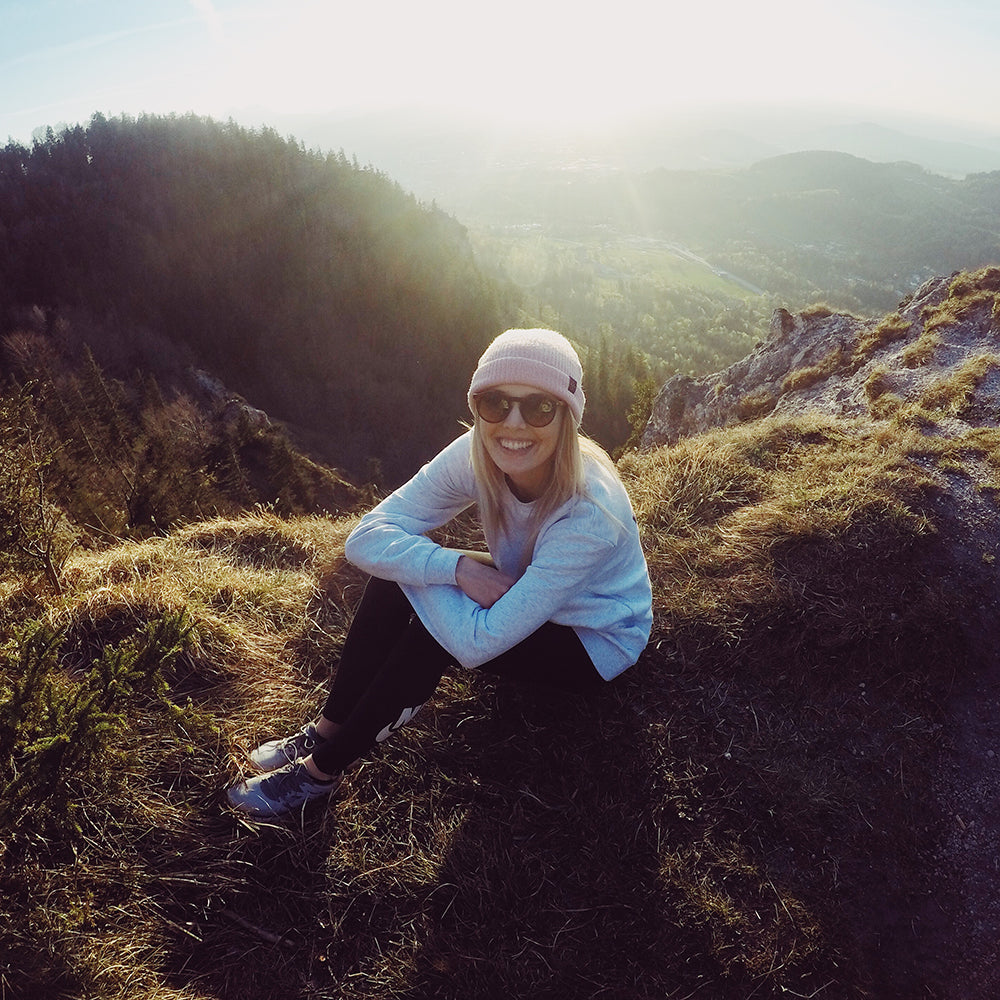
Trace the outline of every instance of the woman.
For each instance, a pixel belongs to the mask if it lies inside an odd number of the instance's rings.
[[[277,815],[333,792],[344,769],[415,716],[450,664],[580,692],[597,688],[634,664],[647,642],[652,620],[650,583],[629,498],[607,454],[577,432],[585,404],[580,360],[569,341],[551,330],[509,330],[495,339],[480,359],[467,395],[474,425],[363,518],[346,542],[346,558],[372,575],[351,626],[331,692],[319,718],[291,736],[261,745],[249,757],[260,773],[229,790],[229,800],[236,809],[259,815]],[[476,502],[493,563],[439,545],[425,536]]]

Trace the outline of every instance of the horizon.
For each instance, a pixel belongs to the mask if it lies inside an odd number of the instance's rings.
[[[765,0],[751,8],[731,0],[693,10],[669,3],[652,9],[644,0],[619,0],[611,17],[602,8],[587,12],[558,0],[510,0],[500,17],[453,0],[431,0],[420,7],[398,2],[369,9],[335,10],[314,0],[158,0],[139,6],[119,0],[46,0],[4,4],[5,33],[0,45],[4,84],[0,112],[0,137],[27,144],[41,130],[88,123],[93,115],[191,114],[256,126],[292,118],[346,119],[391,110],[471,117],[481,125],[512,132],[605,128],[653,114],[674,121],[782,107],[799,117],[832,113],[896,127],[909,120],[915,130],[973,142],[976,136],[1000,141],[1000,110],[995,101],[993,55],[1000,40],[1000,13],[975,0],[895,0],[823,2],[804,7],[789,0]]]

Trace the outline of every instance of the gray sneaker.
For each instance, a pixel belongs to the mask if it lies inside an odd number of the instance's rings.
[[[230,788],[227,792],[228,801],[236,809],[259,816],[274,816],[300,809],[310,801],[328,796],[340,785],[340,776],[324,782],[311,776],[302,763],[293,762],[269,773],[250,778]]]
[[[250,753],[249,760],[252,766],[259,772],[270,772],[308,756],[317,748],[323,745],[326,741],[319,733],[315,725],[311,721],[299,731],[288,737],[263,743]]]

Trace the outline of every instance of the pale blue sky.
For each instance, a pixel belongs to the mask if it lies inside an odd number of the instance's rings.
[[[0,0],[0,138],[27,142],[36,127],[87,121],[96,110],[109,115],[192,111],[221,118],[266,118],[267,112],[311,112],[418,104],[452,106],[529,121],[618,115],[654,104],[670,108],[754,101],[834,104],[913,112],[974,123],[1000,137],[1000,11],[992,0],[694,0],[608,0],[586,5],[576,0],[503,0],[496,4],[460,0]]]

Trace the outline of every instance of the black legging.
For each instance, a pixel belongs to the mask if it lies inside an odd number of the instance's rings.
[[[322,715],[342,728],[313,753],[314,762],[322,772],[337,774],[413,717],[419,707],[431,697],[445,669],[456,660],[426,631],[398,584],[373,577],[369,580],[346,639],[340,663]],[[548,622],[509,650],[477,668],[485,672],[580,693],[596,689],[604,683],[575,632],[569,627]]]

